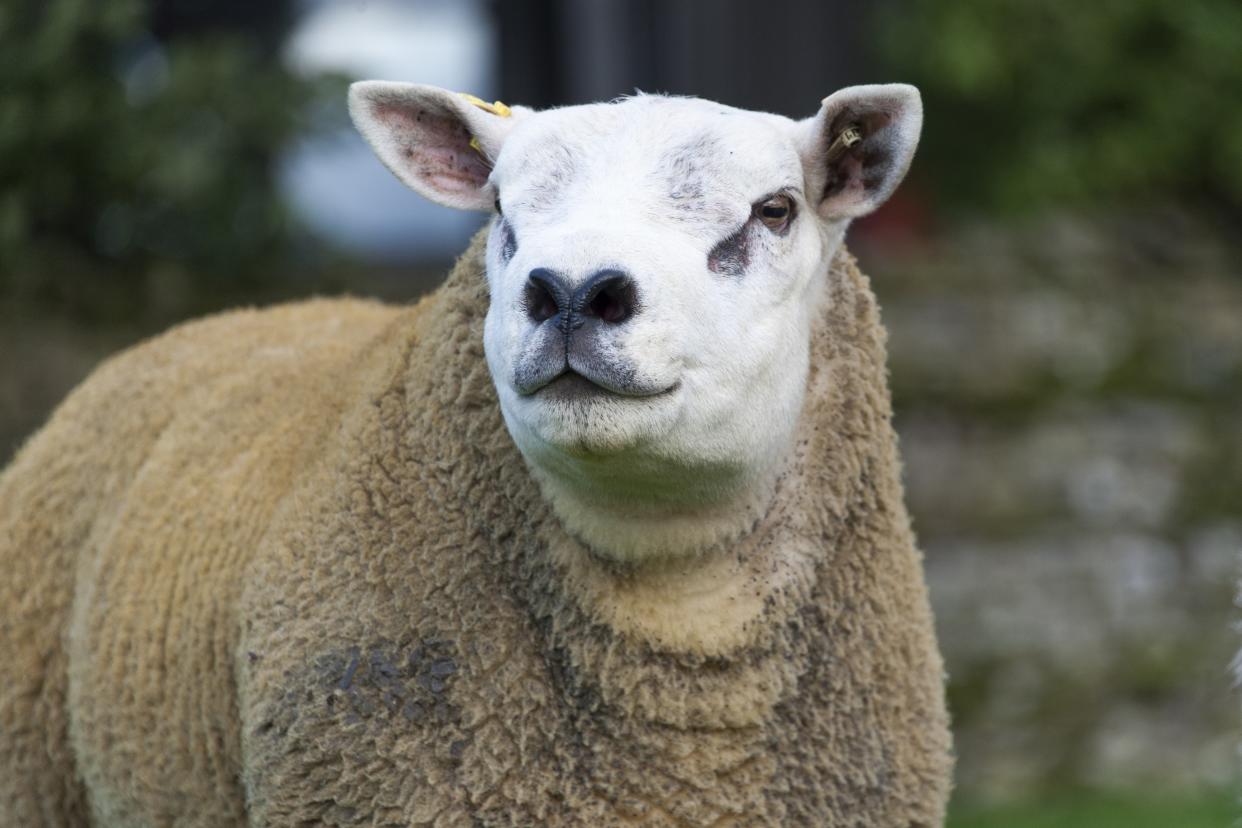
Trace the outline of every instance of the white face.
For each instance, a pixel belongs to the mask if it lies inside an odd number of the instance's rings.
[[[767,467],[790,439],[805,384],[809,321],[826,256],[840,235],[806,207],[804,171],[794,140],[794,123],[780,117],[736,110],[700,100],[644,96],[613,103],[546,111],[524,119],[509,135],[489,177],[501,205],[490,229],[487,263],[491,300],[485,331],[485,349],[507,424],[522,452],[543,470],[592,489],[606,468],[608,483],[628,496],[690,502],[719,498]]]
[[[856,87],[827,98],[818,116],[798,122],[774,115],[743,111],[696,99],[651,96],[538,112],[480,107],[440,89],[368,82],[350,90],[353,117],[388,166],[415,189],[452,206],[494,209],[485,257],[491,298],[484,334],[486,355],[504,417],[515,442],[553,498],[638,519],[725,504],[761,484],[788,451],[804,395],[811,326],[830,262],[850,218],[875,208],[901,180],[917,139],[921,113],[916,92],[904,86]],[[842,148],[838,135],[850,124],[859,127],[861,142]]]

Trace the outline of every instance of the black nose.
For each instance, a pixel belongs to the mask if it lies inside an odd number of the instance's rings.
[[[570,305],[570,293],[564,279],[558,274],[546,268],[536,268],[530,271],[524,294],[524,304],[529,317],[537,324],[552,318]]]
[[[528,315],[537,325],[560,315],[558,325],[567,332],[581,326],[586,320],[594,318],[608,324],[621,324],[635,315],[638,309],[637,291],[633,279],[620,270],[612,269],[601,270],[593,274],[571,294],[567,281],[559,274],[547,268],[536,268],[530,271],[524,293],[524,304]]]
[[[605,269],[595,273],[574,293],[573,306],[577,316],[585,318],[597,318],[607,324],[620,324],[628,320],[636,313],[638,308],[636,288],[632,279],[622,271],[614,269]]]

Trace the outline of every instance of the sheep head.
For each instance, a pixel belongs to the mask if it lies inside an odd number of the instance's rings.
[[[877,208],[903,179],[917,144],[923,115],[917,89],[897,84],[845,88],[825,99],[816,115],[800,121],[693,99],[642,94],[607,103],[537,111],[491,103],[430,86],[363,81],[350,88],[350,114],[383,162],[407,185],[432,200],[452,207],[493,211],[485,256],[490,295],[484,338],[486,356],[507,428],[565,527],[601,556],[631,561],[691,554],[741,533],[762,513],[793,437],[805,394],[811,327],[823,298],[826,274],[850,220]]]

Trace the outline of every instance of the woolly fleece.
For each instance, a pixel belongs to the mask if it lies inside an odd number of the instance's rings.
[[[843,251],[828,272],[827,300],[813,333],[811,374],[796,444],[767,513],[742,542],[705,559],[635,572],[595,558],[564,532],[543,501],[502,423],[480,342],[487,299],[480,235],[439,290],[410,309],[342,299],[233,313],[183,325],[108,362],[68,398],[0,478],[0,804],[0,825],[663,825],[934,826],[942,823],[952,765],[939,658],[921,568],[902,498],[884,363],[884,335],[869,284]]]

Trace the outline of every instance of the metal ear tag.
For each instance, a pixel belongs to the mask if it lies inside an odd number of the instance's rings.
[[[863,137],[860,126],[856,124],[850,124],[837,135],[826,151],[826,159],[828,163],[834,162],[849,149],[861,142]]]

